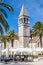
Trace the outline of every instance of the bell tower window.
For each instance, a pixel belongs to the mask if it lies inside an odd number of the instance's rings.
[[[28,23],[28,19],[27,17],[27,21]]]
[[[24,24],[26,20],[24,17]]]

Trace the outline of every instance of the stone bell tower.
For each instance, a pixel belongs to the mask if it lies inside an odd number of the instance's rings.
[[[30,19],[26,10],[24,6],[23,5],[18,19],[18,26],[19,32],[18,30],[19,38],[19,43],[20,47],[26,48],[27,46],[28,48],[30,36],[30,24],[29,19]]]

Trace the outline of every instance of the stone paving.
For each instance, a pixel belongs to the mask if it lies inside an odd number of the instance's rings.
[[[43,62],[19,62],[21,63],[17,62],[19,63],[9,63],[11,64],[0,63],[0,65],[43,65]]]

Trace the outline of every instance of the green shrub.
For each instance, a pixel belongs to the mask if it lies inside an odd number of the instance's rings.
[[[33,58],[38,58],[38,55],[33,55],[32,58],[35,59]]]
[[[32,57],[34,60],[34,58],[38,58],[38,55],[25,55],[21,54],[23,55],[18,54],[20,55],[15,55],[18,56],[21,58],[23,56],[24,58],[27,57]]]

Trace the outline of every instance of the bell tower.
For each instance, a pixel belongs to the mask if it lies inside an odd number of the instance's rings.
[[[20,47],[26,48],[27,46],[28,48],[30,36],[30,22],[29,21],[30,17],[29,17],[27,12],[24,6],[25,5],[23,5],[18,19],[18,26],[19,32],[18,30],[19,38],[19,43]]]

